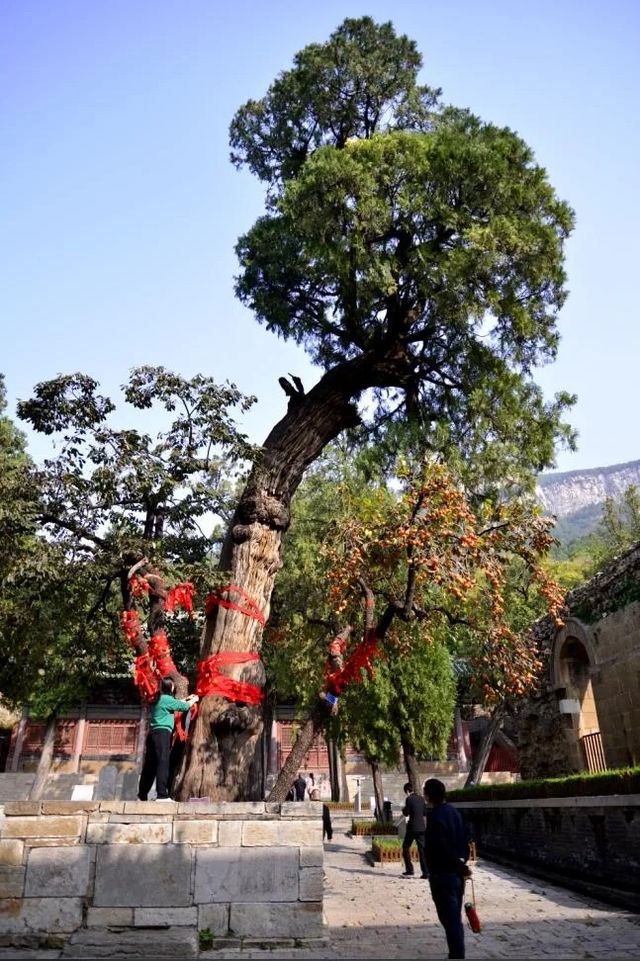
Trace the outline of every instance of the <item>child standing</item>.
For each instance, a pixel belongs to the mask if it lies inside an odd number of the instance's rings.
[[[155,779],[158,801],[169,801],[169,771],[171,739],[175,722],[174,711],[188,711],[193,703],[198,701],[197,695],[191,695],[184,700],[175,698],[175,683],[168,677],[163,677],[161,681],[159,693],[152,705],[150,713],[150,730],[147,738],[145,758],[139,782],[138,799],[144,801],[148,800],[148,793]]]

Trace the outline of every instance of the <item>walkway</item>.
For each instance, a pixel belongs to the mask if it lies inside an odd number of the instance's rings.
[[[329,945],[313,949],[237,950],[222,953],[225,959],[253,959],[271,957],[286,959],[438,959],[447,957],[445,935],[437,920],[427,881],[401,878],[402,864],[371,867],[365,856],[371,841],[334,833],[334,841],[325,845],[325,912]],[[560,888],[520,876],[485,862],[472,866],[479,913],[484,926],[481,934],[474,936],[466,926],[467,959],[618,959],[640,959],[640,916],[584,898]],[[221,957],[220,952],[207,952],[205,958]]]

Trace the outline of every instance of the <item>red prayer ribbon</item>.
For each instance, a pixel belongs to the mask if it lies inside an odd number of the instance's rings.
[[[177,673],[177,669],[172,659],[167,636],[164,631],[159,631],[150,638],[148,646],[148,652],[150,656],[155,663],[155,667],[158,674],[163,677],[171,673]]]
[[[144,652],[135,658],[134,667],[134,684],[138,689],[143,700],[150,702],[154,699],[158,689],[158,677],[151,662],[148,652]]]
[[[237,611],[246,615],[258,621],[263,627],[267,620],[258,607],[255,601],[241,588],[235,585],[227,585],[209,594],[205,600],[205,611],[208,616],[215,606]],[[221,594],[235,593],[242,599],[240,603],[236,603],[230,600],[222,598]]]
[[[127,640],[130,644],[134,645],[138,638],[140,633],[140,624],[137,612],[133,610],[123,610],[120,615],[121,628]]]
[[[221,696],[228,700],[255,705],[259,704],[263,698],[263,691],[256,685],[235,680],[221,673],[219,667],[225,665],[251,662],[260,660],[258,653],[252,652],[243,652],[227,651],[218,653],[197,662],[195,691],[200,698],[209,695]]]
[[[140,597],[150,592],[150,585],[146,578],[138,575],[134,575],[129,580],[129,588],[133,597]]]
[[[185,582],[176,585],[169,590],[163,606],[166,611],[173,612],[176,607],[184,609],[190,616],[193,611],[193,600],[195,593],[195,586],[190,582]]]
[[[349,683],[360,682],[363,669],[371,676],[373,672],[373,659],[379,656],[380,652],[374,628],[367,631],[362,642],[356,646],[346,661],[342,670],[326,674],[326,689],[337,698]]]

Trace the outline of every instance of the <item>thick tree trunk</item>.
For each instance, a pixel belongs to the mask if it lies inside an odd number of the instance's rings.
[[[382,777],[379,766],[377,762],[369,760],[370,767],[372,774],[376,810],[375,811],[375,816],[378,821],[382,821],[384,816],[384,798]]]
[[[402,730],[400,732],[402,749],[408,781],[411,783],[412,789],[415,793],[422,794],[422,789],[418,769],[415,748],[407,732]]]
[[[348,427],[357,424],[358,414],[351,401],[367,384],[357,385],[363,377],[361,362],[349,362],[327,373],[308,394],[293,398],[287,414],[270,434],[238,505],[226,536],[220,563],[225,585],[239,588],[252,599],[264,619],[268,618],[270,602],[276,574],[281,565],[280,555],[282,535],[288,526],[291,499],[306,469],[320,454],[326,445]],[[254,758],[262,731],[262,711],[260,707],[248,709],[215,696],[207,696],[202,700],[194,734],[189,739],[182,776],[176,790],[178,799],[207,795],[217,800],[260,799],[260,780]],[[261,621],[231,607],[215,606],[207,618],[201,644],[200,655],[203,659],[220,652],[260,652],[263,627]],[[234,679],[262,686],[265,680],[261,662],[253,661],[223,667],[224,673]],[[224,598],[233,602],[239,597],[230,592]]]
[[[367,388],[401,386],[414,376],[415,359],[403,349],[382,344],[379,353],[371,352],[344,362],[326,372],[308,394],[299,393],[291,397],[287,413],[268,436],[227,531],[219,565],[227,585],[233,585],[249,595],[265,620],[268,616],[275,578],[280,565],[281,539],[289,524],[291,500],[306,470],[334,438],[360,421],[354,402]],[[262,730],[262,709],[248,710],[210,694],[202,702],[197,736],[188,742],[183,772],[176,790],[180,800],[207,792],[217,800],[260,799],[260,780],[254,758]],[[263,622],[232,608],[216,606],[207,617],[200,648],[201,659],[224,652],[260,652]],[[263,668],[258,661],[223,668],[225,673],[235,680],[263,685]]]
[[[57,715],[54,711],[47,719],[42,749],[35,777],[30,790],[29,796],[29,800],[41,800],[51,769],[53,758],[57,718]]]
[[[299,733],[295,743],[280,772],[276,782],[267,798],[268,802],[280,802],[284,801],[301,767],[305,757],[312,745],[314,739],[322,728],[326,717],[326,708],[324,702],[319,702],[310,713],[308,718]]]
[[[498,731],[506,710],[505,702],[501,702],[494,708],[489,721],[484,731],[479,745],[475,755],[472,760],[468,775],[464,786],[467,787],[480,783],[484,772],[495,737]]]

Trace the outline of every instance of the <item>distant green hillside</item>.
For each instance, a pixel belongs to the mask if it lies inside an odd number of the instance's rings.
[[[602,515],[603,502],[585,506],[573,513],[557,519],[553,534],[565,546],[594,532],[599,525]]]

